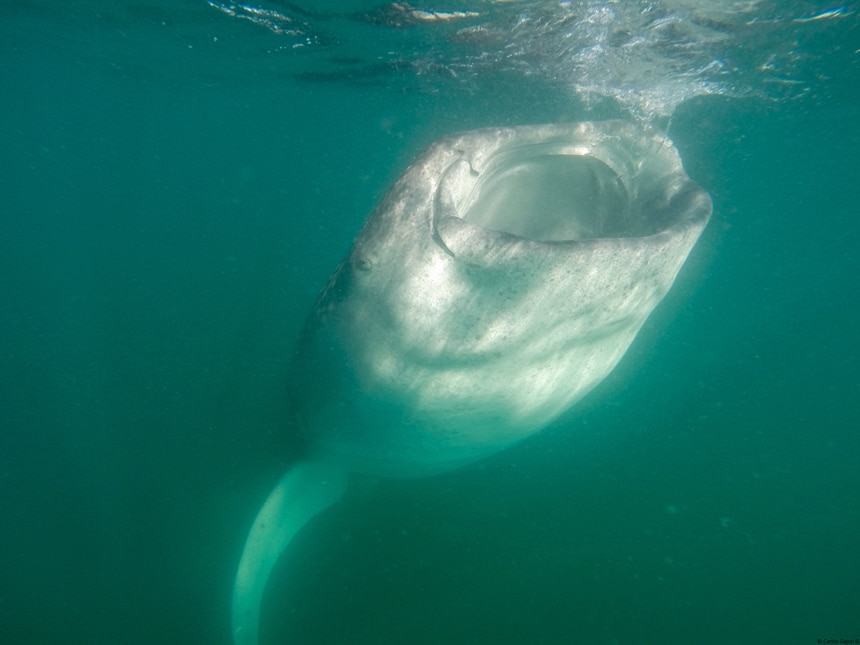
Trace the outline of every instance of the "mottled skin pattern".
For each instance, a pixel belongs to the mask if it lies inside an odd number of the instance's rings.
[[[428,148],[400,178],[365,225],[349,257],[336,272],[310,320],[294,366],[295,405],[311,446],[350,469],[405,477],[443,471],[486,456],[539,430],[592,389],[618,362],[653,309],[664,296],[711,214],[710,198],[684,174],[676,150],[663,135],[616,121],[484,130],[448,137]],[[584,222],[569,229],[592,233],[591,239],[538,241],[487,228],[495,214],[479,213],[483,226],[471,223],[471,208],[483,200],[482,189],[502,190],[515,182],[517,194],[501,198],[540,205]],[[592,205],[558,204],[542,193],[523,200],[522,188],[541,181],[546,159],[571,173],[570,180],[586,187]],[[543,213],[517,205],[504,219],[540,220]],[[608,171],[600,178],[589,164],[564,166],[570,158],[593,162]],[[618,213],[601,213],[599,203],[605,198],[623,206]],[[596,212],[603,220],[596,226],[587,226]],[[505,183],[492,179],[503,172]]]

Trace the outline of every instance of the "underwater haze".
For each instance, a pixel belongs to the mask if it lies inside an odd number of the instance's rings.
[[[302,529],[272,573],[263,602],[259,642],[308,644],[807,643],[860,639],[860,252],[860,16],[857,5],[799,1],[439,2],[427,5],[341,0],[336,2],[0,1],[0,643],[229,644],[232,585],[245,537],[261,503],[291,461],[286,388],[287,369],[306,316],[377,202],[422,148],[446,134],[474,128],[624,118],[666,129],[690,174],[713,197],[714,215],[669,293],[611,376],[564,417],[522,444],[454,473],[407,481],[357,477],[343,500]]]

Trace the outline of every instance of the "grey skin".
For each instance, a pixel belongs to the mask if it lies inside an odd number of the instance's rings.
[[[258,642],[259,606],[269,572],[290,539],[308,519],[341,497],[349,471],[396,477],[419,477],[445,472],[486,457],[532,435],[581,399],[615,367],[656,305],[667,292],[711,215],[711,198],[685,174],[675,147],[662,133],[620,121],[484,129],[446,137],[429,147],[401,176],[370,217],[347,258],[336,271],[309,318],[293,362],[289,389],[295,421],[304,435],[308,453],[285,474],[262,508],[247,539],[234,589],[233,624],[236,645],[250,645]]]

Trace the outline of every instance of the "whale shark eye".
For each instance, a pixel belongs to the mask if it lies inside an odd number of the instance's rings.
[[[372,267],[372,263],[367,257],[361,256],[357,256],[353,261],[353,266],[357,269],[361,271],[369,271]]]

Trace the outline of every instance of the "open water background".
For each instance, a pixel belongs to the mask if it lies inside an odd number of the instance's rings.
[[[290,459],[283,450],[285,368],[305,315],[378,199],[419,150],[441,135],[468,128],[623,116],[618,104],[585,102],[560,89],[558,79],[500,69],[461,83],[387,67],[371,69],[271,48],[280,33],[207,4],[1,2],[0,15],[0,643],[229,643],[231,582],[246,533],[260,504]],[[713,195],[715,214],[674,288],[615,373],[572,413],[535,438],[476,466],[444,476],[410,482],[357,480],[341,503],[305,528],[273,574],[264,605],[263,643],[815,643],[819,638],[860,638],[860,388],[858,331],[860,256],[860,36],[856,17],[846,5],[842,15],[794,23],[816,27],[796,44],[821,54],[804,90],[789,99],[701,95],[679,105],[669,127],[689,173]],[[355,32],[379,33],[406,50],[411,38],[433,39],[422,26],[369,27],[356,21]],[[805,4],[794,15],[808,17],[831,7]]]

